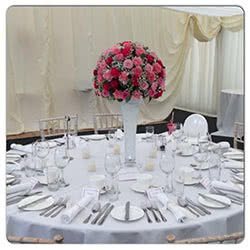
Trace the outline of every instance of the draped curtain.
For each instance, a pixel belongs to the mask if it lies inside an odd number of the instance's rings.
[[[237,53],[229,56],[224,44],[228,42],[228,38],[222,38],[219,43],[217,38],[224,32],[235,32],[241,30],[243,25],[243,16],[223,17],[205,17],[162,8],[150,7],[123,8],[113,7],[75,7],[69,8],[55,7],[51,8],[43,7],[13,7],[8,10],[7,19],[7,134],[14,134],[29,131],[38,130],[38,119],[43,118],[78,113],[79,117],[79,128],[93,127],[93,113],[98,112],[120,112],[120,105],[95,96],[88,89],[92,89],[92,71],[101,52],[115,43],[125,40],[139,41],[148,46],[160,56],[167,69],[166,91],[162,97],[149,103],[145,102],[142,106],[139,115],[139,123],[143,123],[166,118],[175,105],[185,108],[216,114],[217,92],[227,80],[226,70],[229,66],[216,60],[216,56],[220,47],[220,53],[225,53],[230,58],[241,60]],[[223,73],[217,74],[215,65],[219,65]],[[240,75],[239,82],[243,79]]]

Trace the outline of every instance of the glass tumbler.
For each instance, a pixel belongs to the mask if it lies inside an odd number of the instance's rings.
[[[53,191],[57,191],[59,188],[59,182],[60,176],[59,169],[55,166],[49,165],[47,168],[47,178],[48,190]]]

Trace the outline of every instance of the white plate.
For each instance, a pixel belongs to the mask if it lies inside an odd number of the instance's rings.
[[[179,155],[180,154],[182,156],[191,156],[198,152],[196,149],[192,149],[192,150],[189,151],[191,152],[187,152],[185,153],[180,151]]]
[[[213,167],[217,164],[213,164],[209,163],[211,164],[209,168],[209,164],[208,163],[204,163],[203,165],[202,163],[202,167],[201,170],[208,170],[208,169]],[[199,166],[197,164],[193,164],[191,165],[195,168],[193,169],[199,170]],[[197,166],[194,166],[195,165]]]
[[[22,209],[22,210],[29,211],[33,211],[42,210],[52,205],[54,202],[55,201],[54,198],[50,197],[48,198],[43,200],[36,204],[34,204]],[[42,197],[42,196],[37,195],[35,196],[36,195],[28,197],[25,199],[21,200],[18,204],[18,209],[19,207],[36,200]]]
[[[197,184],[201,181],[198,179],[193,178],[192,180],[186,181],[185,179],[184,185],[188,186]]]
[[[136,182],[134,183],[129,187],[134,191],[139,193],[143,193],[150,187],[147,187]]]
[[[133,221],[141,219],[144,215],[144,211],[141,208],[133,206],[130,206],[130,216],[129,221]],[[111,215],[114,219],[116,219],[120,221],[125,221],[125,206],[119,206],[121,207],[116,207],[116,208],[112,210]]]
[[[36,176],[35,178],[37,179],[39,183],[43,185],[47,185],[48,184],[47,181],[47,177],[45,176]]]
[[[99,134],[101,135],[92,135],[83,137],[81,138],[85,138],[91,140],[98,140],[96,141],[106,139],[106,136],[104,135]]]
[[[204,197],[199,196],[198,199],[199,202],[203,205],[210,208],[224,208],[227,207],[223,205],[209,200],[207,199],[202,198]],[[224,196],[212,194],[206,194],[206,196],[208,196],[212,198],[216,199],[228,204],[230,207],[231,203],[231,200]]]

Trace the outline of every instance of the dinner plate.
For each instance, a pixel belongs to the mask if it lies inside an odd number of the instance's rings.
[[[140,208],[135,206],[130,206],[129,215],[129,222],[141,219],[144,215],[144,211]],[[125,221],[125,206],[119,206],[121,207],[117,207],[112,210],[111,215],[114,219],[121,221]]]
[[[201,170],[208,170],[210,168],[215,167],[216,164],[211,164],[210,162],[210,167],[208,163],[207,163],[208,162],[204,163],[203,162]],[[194,169],[199,170],[199,166],[196,164],[192,164],[190,165],[194,167]]]
[[[97,140],[95,141],[106,139],[106,136],[104,135],[93,135],[89,136],[82,137],[80,138],[85,138],[91,140]]]
[[[197,149],[193,149],[188,152],[185,152],[185,153],[181,151],[179,151],[179,155],[182,156],[191,156],[198,152],[198,150]]]
[[[42,200],[37,203],[34,203],[34,204],[22,209],[22,210],[29,211],[33,211],[42,210],[49,207],[50,206],[54,203],[55,199],[51,197],[47,197],[49,198]],[[26,204],[36,200],[42,197],[43,196],[36,195],[25,198],[18,203],[18,208],[25,205]]]
[[[217,203],[211,200],[211,201],[207,199],[202,198],[204,197],[199,196],[198,199],[199,202],[203,205],[210,208],[225,208],[226,206],[222,204]],[[206,194],[206,196],[208,196],[212,198],[216,199],[225,203],[229,205],[230,207],[231,203],[231,200],[224,196],[212,194]]]
[[[195,185],[200,183],[200,180],[198,179],[192,178],[192,180],[187,180],[189,181],[185,180],[184,185],[187,186]]]
[[[134,183],[129,187],[134,191],[140,193],[145,193],[145,192],[149,187],[142,185],[139,183],[136,182]]]

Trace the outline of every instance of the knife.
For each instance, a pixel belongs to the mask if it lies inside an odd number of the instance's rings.
[[[110,203],[106,203],[102,208],[100,211],[92,221],[91,224],[96,224],[100,217],[103,215],[106,210],[110,205]]]
[[[48,195],[41,197],[37,199],[36,200],[24,205],[17,207],[20,209],[22,209],[34,204],[38,203],[43,200],[48,198],[52,196],[51,195]]]
[[[114,205],[111,205],[106,211],[104,215],[97,224],[100,225],[102,225],[105,220],[110,213],[114,207]]]
[[[219,204],[224,206],[229,207],[230,205],[224,202],[220,201],[216,199],[200,193],[198,194],[205,199],[215,202],[219,203]]]
[[[130,215],[130,202],[128,201],[125,206],[125,221],[129,221]]]
[[[186,201],[194,206],[196,206],[197,207],[205,213],[209,215],[211,215],[211,212],[205,208],[194,202],[188,198],[186,196]]]

